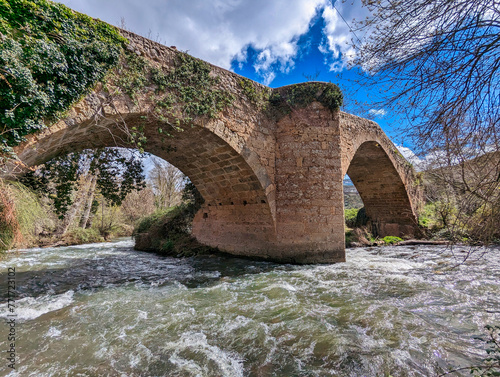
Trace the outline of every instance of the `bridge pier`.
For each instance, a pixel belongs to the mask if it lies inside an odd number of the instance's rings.
[[[294,109],[291,114],[280,119],[277,124],[276,137],[276,209],[277,217],[276,221],[277,245],[286,258],[298,263],[328,263],[345,261],[344,219],[343,202],[343,185],[340,152],[340,134],[338,112],[322,111],[322,107],[317,101],[306,108]]]

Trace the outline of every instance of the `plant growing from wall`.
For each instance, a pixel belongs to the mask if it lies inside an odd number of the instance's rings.
[[[254,82],[246,78],[242,77],[239,82],[241,88],[243,93],[251,102],[260,107],[266,108],[270,98],[271,90],[268,88],[257,87]]]
[[[162,141],[166,136],[171,136],[173,131],[182,131],[183,125],[188,124],[198,117],[205,116],[211,119],[234,101],[234,96],[230,93],[219,87],[219,77],[211,75],[211,68],[209,64],[184,53],[176,53],[174,65],[170,69],[156,66],[145,58],[125,49],[120,57],[120,64],[110,73],[104,87],[112,97],[120,93],[129,96],[135,105],[142,106],[144,102],[155,105],[143,118],[144,126],[132,127],[127,130],[130,143],[135,144],[140,151],[147,141],[144,134],[144,128],[148,122],[152,120],[157,124],[157,129]]]

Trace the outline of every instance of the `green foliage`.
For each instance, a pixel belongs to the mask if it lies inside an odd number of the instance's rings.
[[[120,205],[128,194],[134,190],[139,190],[145,187],[142,160],[138,160],[133,154],[127,158],[117,149],[108,148],[94,151],[88,150],[78,153],[73,153],[66,156],[54,158],[48,162],[36,173],[30,172],[22,178],[23,183],[38,191],[48,192],[53,201],[56,213],[62,219],[73,203],[73,196],[78,182],[81,177],[88,174],[95,175],[97,179],[97,188],[101,195],[112,205]]]
[[[169,254],[173,252],[175,248],[175,242],[169,239],[168,240],[164,240],[160,245],[159,250],[164,253]]]
[[[76,227],[69,230],[64,236],[64,240],[66,244],[80,244],[102,242],[105,240],[100,233],[98,229],[94,228],[83,229],[78,227]]]
[[[279,91],[275,91],[269,98],[270,103],[280,112],[288,113],[290,109],[307,107],[310,104],[315,101],[319,101],[325,107],[333,111],[337,111],[343,104],[343,96],[338,86],[332,83],[311,82],[288,86]]]
[[[175,116],[178,111],[182,121],[186,122],[197,116],[206,116],[213,118],[219,112],[232,103],[234,99],[233,95],[221,89],[216,88],[219,82],[219,77],[212,77],[210,74],[211,69],[209,64],[184,53],[177,54],[174,69],[168,72],[165,72],[157,68],[151,68],[151,81],[157,85],[157,92],[168,91],[167,95],[163,97],[163,102],[161,103],[157,114],[168,117]],[[180,109],[174,109],[176,104],[180,104]]]
[[[457,209],[453,201],[447,200],[438,200],[426,204],[419,214],[418,220],[419,226],[431,234],[439,237],[440,238],[451,238],[450,228],[457,222]]]
[[[356,221],[359,209],[351,208],[349,209],[345,209],[344,213],[345,219],[345,223],[347,227],[352,228],[356,226]]]
[[[130,97],[137,105],[141,99],[154,103],[156,107],[143,117],[145,125],[151,116],[159,124],[158,133],[163,136],[171,136],[170,130],[182,131],[182,124],[189,123],[196,117],[203,116],[213,118],[223,109],[230,105],[234,99],[233,95],[222,89],[218,88],[219,78],[211,75],[211,68],[209,64],[184,53],[177,53],[172,69],[165,69],[154,65],[146,59],[125,49],[122,54],[119,66],[109,75],[105,88],[110,94],[122,93]],[[142,125],[129,129],[129,141],[142,151],[144,144],[147,142]]]
[[[121,204],[128,194],[134,190],[140,190],[145,187],[145,177],[143,171],[143,167],[142,160],[138,159],[133,155],[126,157],[117,149],[102,149],[95,151],[87,151],[82,153],[83,158],[90,159],[89,173],[93,175],[97,176],[97,187],[101,195],[112,205],[117,206]]]
[[[146,232],[153,227],[161,223],[166,216],[177,207],[172,207],[165,209],[159,209],[147,216],[140,219],[134,230],[134,234],[142,233]]]
[[[122,54],[120,65],[115,72],[116,84],[122,92],[126,94],[135,101],[137,93],[144,89],[148,82],[147,73],[147,68],[149,68],[149,64],[146,59],[134,53],[130,53],[128,50]]]
[[[215,252],[218,250],[199,244],[191,235],[191,229],[193,217],[192,208],[185,204],[181,204],[180,206],[174,207],[167,211],[161,212],[157,211],[152,216],[147,216],[144,220],[140,221],[134,232],[136,239],[136,245],[140,250],[153,251],[166,255],[175,256],[188,256],[205,253]],[[143,233],[148,233],[148,241],[145,245],[142,241]]]
[[[261,89],[260,87],[258,90],[254,82],[246,78],[241,78],[239,84],[243,92],[248,99],[255,104],[259,106],[265,106],[265,103],[269,100],[270,92],[268,89]]]
[[[384,243],[387,245],[392,245],[400,242],[403,241],[400,237],[392,236],[387,236],[383,238]]]
[[[432,203],[427,203],[420,212],[419,214],[418,221],[419,226],[429,229],[430,229],[436,226],[435,211],[436,209],[434,204]]]
[[[125,41],[114,28],[102,22],[72,11],[64,5],[45,0],[30,1],[26,0],[0,0],[0,110],[0,151],[5,152],[22,141],[24,136],[44,128],[44,121],[53,122],[76,101],[91,90],[119,60],[120,52]]]

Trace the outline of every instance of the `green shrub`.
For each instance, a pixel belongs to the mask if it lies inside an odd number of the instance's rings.
[[[347,227],[352,228],[356,226],[356,221],[359,209],[351,208],[349,209],[345,209],[344,213],[345,219],[345,223]]]
[[[169,239],[161,243],[160,250],[161,251],[168,254],[168,253],[172,253],[174,251],[175,245],[173,241]]]
[[[152,215],[148,216],[140,221],[134,231],[134,235],[136,238],[136,248],[140,250],[149,251],[154,251],[165,255],[174,256],[189,256],[216,252],[219,250],[199,244],[191,234],[191,229],[194,213],[192,204],[184,204],[171,208],[165,211],[157,211]]]
[[[74,245],[78,244],[93,243],[106,241],[100,234],[99,230],[95,228],[82,229],[82,228],[77,227],[69,230],[64,236],[64,241],[65,243]]]
[[[437,217],[437,208],[435,203],[427,203],[423,208],[419,214],[418,220],[419,226],[424,228],[438,230],[436,229],[441,229],[443,225],[439,221]]]
[[[178,210],[177,207],[172,207],[165,209],[158,209],[151,214],[140,219],[139,220],[134,230],[134,235],[141,233],[148,232],[152,227],[156,227],[162,224],[169,213],[171,213],[176,210]]]
[[[398,243],[402,241],[403,241],[400,237],[392,236],[387,236],[383,238],[383,240],[386,245],[390,245]]]
[[[333,111],[337,111],[343,104],[343,95],[338,86],[332,83],[316,82],[307,82],[288,86],[278,90],[271,94],[269,98],[269,101],[276,110],[283,115],[289,113],[294,108],[302,108],[306,107],[313,102],[317,101],[327,108]]]

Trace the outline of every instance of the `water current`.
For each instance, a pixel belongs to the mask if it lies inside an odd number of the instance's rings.
[[[383,247],[347,249],[347,263],[328,265],[284,265],[233,258],[213,257],[175,259],[134,251],[132,240],[120,240],[115,242],[56,248],[31,249],[11,254],[0,263],[1,280],[0,285],[0,348],[1,352],[0,375],[18,376],[330,376],[436,376],[449,370],[474,364],[485,357],[484,325],[500,323],[500,249],[491,247],[481,259],[482,250],[477,249],[466,263],[456,266],[464,254],[460,246],[451,250],[436,246]],[[6,359],[8,343],[7,270],[15,267],[16,291],[16,371],[9,368]],[[451,375],[469,375],[469,369]]]

